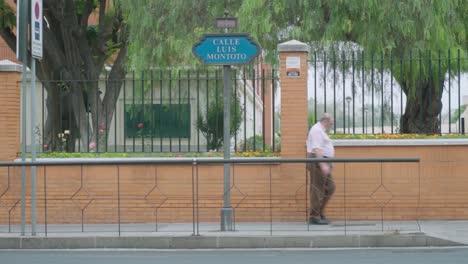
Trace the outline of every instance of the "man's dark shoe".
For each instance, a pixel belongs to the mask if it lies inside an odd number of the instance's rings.
[[[321,225],[325,225],[329,224],[329,221],[321,219],[322,218],[315,217],[313,217],[309,219],[309,224]]]
[[[320,216],[321,220],[326,222],[328,225],[330,222],[326,216],[324,215],[326,214],[321,213]]]

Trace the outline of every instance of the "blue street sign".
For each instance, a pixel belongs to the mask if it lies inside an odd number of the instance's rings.
[[[206,64],[215,65],[247,64],[260,53],[260,46],[247,34],[205,34],[193,47],[193,52],[200,60]]]

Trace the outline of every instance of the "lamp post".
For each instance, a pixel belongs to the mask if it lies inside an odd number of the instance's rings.
[[[367,116],[368,108],[366,107],[364,107],[364,114],[363,133],[366,134],[367,134]]]
[[[350,125],[351,127],[350,118],[350,105],[352,98],[351,96],[347,96],[345,99],[347,103],[347,111],[348,127],[348,134],[350,134]]]

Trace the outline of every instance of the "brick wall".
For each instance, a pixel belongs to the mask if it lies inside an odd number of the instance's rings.
[[[10,64],[8,65],[0,65],[0,145],[0,161],[12,161],[17,155],[18,151],[20,151],[20,95],[21,73],[17,71],[17,65]]]

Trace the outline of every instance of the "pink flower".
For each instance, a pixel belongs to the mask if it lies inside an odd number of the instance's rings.
[[[48,144],[44,144],[43,147],[45,149],[49,148],[48,147]]]
[[[138,123],[137,126],[140,130],[143,126],[143,123]]]
[[[104,131],[103,129],[99,129],[98,131],[100,136],[101,135],[105,132]]]
[[[104,121],[103,123],[102,121],[99,125],[99,128],[102,129],[105,127]]]
[[[92,149],[94,149],[96,145],[95,142],[90,142],[89,144],[89,148]]]

